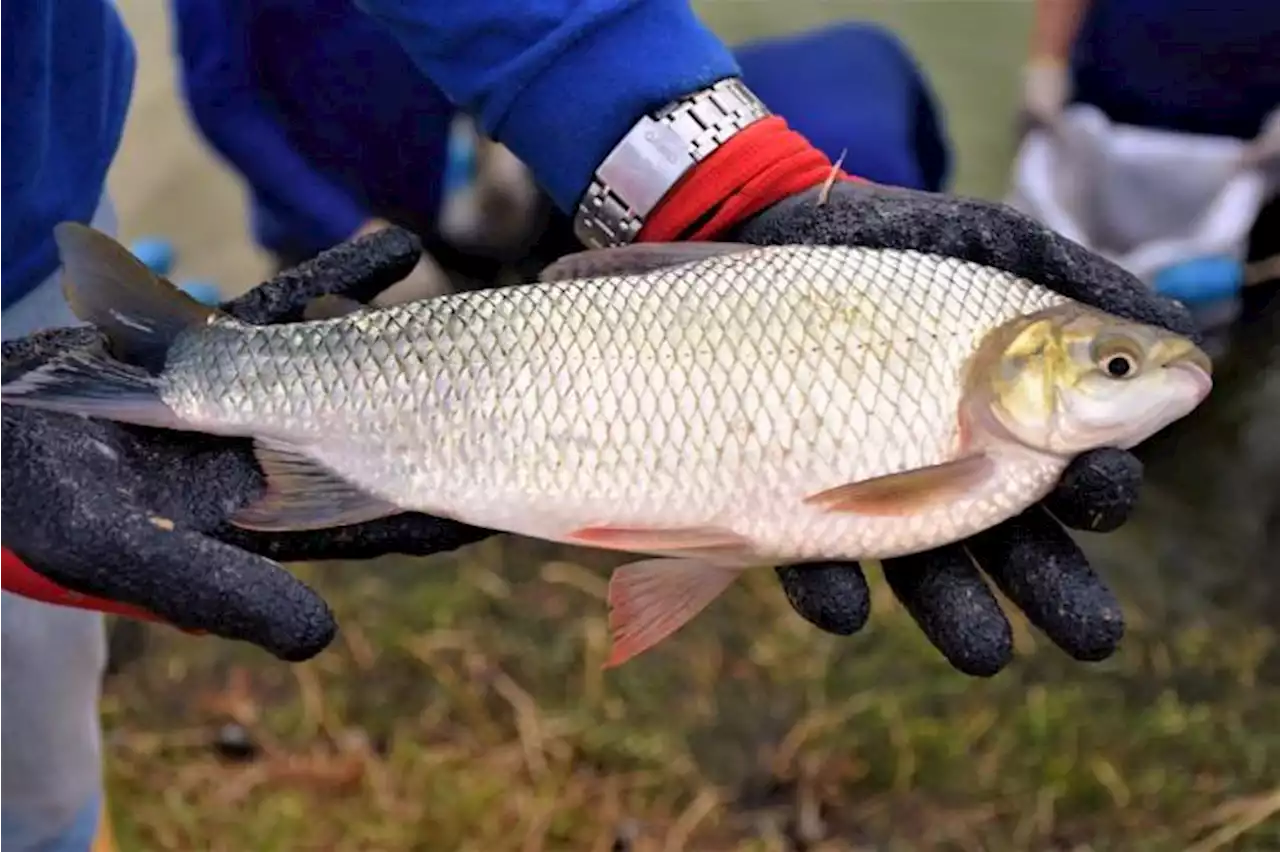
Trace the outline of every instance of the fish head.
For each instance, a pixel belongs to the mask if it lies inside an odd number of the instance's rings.
[[[1015,321],[995,336],[995,347],[985,368],[981,367],[970,381],[985,382],[990,415],[1009,436],[1028,447],[1068,457],[1100,447],[1131,448],[1193,411],[1212,390],[1212,364],[1207,354],[1188,338],[1151,325],[1131,321],[1069,302]]]

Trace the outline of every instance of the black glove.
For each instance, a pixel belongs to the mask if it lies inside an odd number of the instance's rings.
[[[1076,660],[1103,660],[1114,651],[1125,629],[1120,606],[1063,527],[1098,532],[1113,531],[1125,521],[1136,503],[1143,467],[1130,452],[1102,448],[1080,456],[1068,467],[1055,491],[1044,502],[994,528],[957,544],[883,563],[886,581],[929,639],[956,669],[975,676],[991,676],[1012,659],[1012,629],[978,571],[978,565],[1042,632]],[[1006,206],[988,202],[858,183],[837,183],[823,203],[818,189],[784,200],[740,227],[729,239],[756,244],[797,243],[911,249],[950,256],[999,268],[1106,311],[1198,338],[1190,316],[1179,304],[1155,295],[1130,274]],[[789,600],[804,619],[829,632],[848,636],[863,627],[869,612],[869,589],[856,562],[777,569]]]
[[[457,548],[490,533],[413,513],[328,531],[268,535],[229,527],[226,517],[261,494],[263,484],[248,441],[157,430],[3,405],[3,522],[6,545],[39,574],[70,590],[139,607],[178,627],[249,641],[288,661],[308,659],[330,644],[336,629],[331,611],[316,593],[269,560],[364,558],[391,552],[422,554]],[[311,298],[331,292],[364,302],[408,274],[421,254],[419,242],[407,232],[392,229],[337,247],[222,306],[234,317],[257,324],[295,320]],[[5,379],[68,348],[101,344],[96,330],[59,329],[3,344]]]

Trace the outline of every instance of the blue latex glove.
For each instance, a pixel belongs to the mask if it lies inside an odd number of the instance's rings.
[[[1155,278],[1154,289],[1161,295],[1192,305],[1219,301],[1233,298],[1239,294],[1243,284],[1243,265],[1235,259],[1228,256],[1210,256],[1190,260],[1162,269]]]

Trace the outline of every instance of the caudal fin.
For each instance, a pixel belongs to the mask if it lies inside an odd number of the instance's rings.
[[[110,352],[99,349],[72,351],[3,383],[0,396],[5,403],[151,426],[182,429],[182,424],[160,397],[158,379],[174,341],[185,331],[205,325],[220,312],[202,304],[152,272],[120,244],[101,233],[78,223],[61,223],[54,230],[63,269],[63,292],[74,314],[104,332]]]
[[[129,364],[139,366],[155,375],[163,370],[167,354],[175,339],[184,331],[204,326],[221,313],[217,309],[206,306],[150,270],[123,246],[104,234],[78,223],[64,222],[53,228],[63,270],[63,293],[72,311],[80,319],[97,327],[108,337],[112,355]]]
[[[80,350],[70,352],[4,383],[0,388],[0,398],[4,403],[52,411],[164,428],[182,428],[180,421],[159,396],[159,381],[143,369],[117,361],[103,351]]]

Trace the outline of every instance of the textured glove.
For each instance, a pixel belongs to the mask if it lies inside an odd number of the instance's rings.
[[[422,554],[454,549],[489,533],[421,515],[408,515],[327,531],[281,534],[252,533],[227,526],[227,516],[260,495],[263,484],[248,441],[150,429],[3,405],[3,518],[5,545],[40,575],[71,591],[133,605],[179,627],[251,642],[286,660],[308,659],[328,645],[336,631],[332,613],[316,593],[269,560],[368,558],[391,552]],[[222,306],[240,320],[260,324],[296,319],[311,298],[332,292],[365,302],[410,272],[422,254],[417,240],[404,231],[392,229],[346,243]],[[51,331],[3,344],[4,372],[19,372],[66,349],[99,344],[98,332],[82,328]]]
[[[1055,492],[1040,505],[963,543],[883,563],[886,581],[929,639],[959,671],[985,677],[1001,670],[1012,657],[1012,629],[980,574],[979,568],[1056,644],[1077,660],[1102,660],[1114,651],[1124,631],[1120,606],[1063,527],[1100,532],[1114,530],[1126,520],[1136,500],[1142,476],[1141,463],[1128,452],[1104,448],[1079,456],[1067,470]],[[911,249],[955,257],[999,268],[1120,316],[1157,325],[1196,338],[1191,318],[1179,304],[1156,296],[1125,271],[1001,204],[861,183],[837,183],[822,204],[820,188],[794,196],[760,213],[727,238],[754,244],[798,243]],[[863,627],[869,612],[869,590],[856,563],[778,569],[785,591],[795,609],[814,625],[835,634],[851,634]]]

